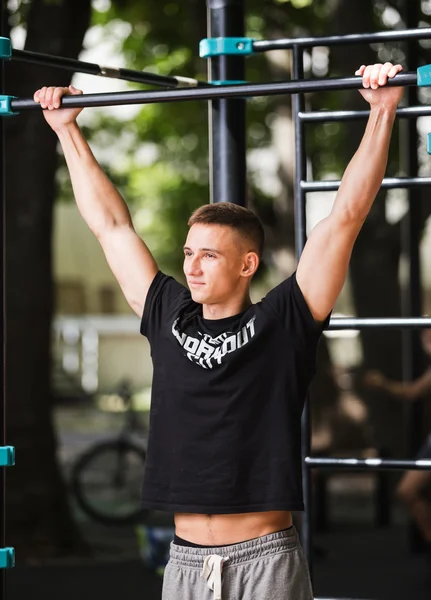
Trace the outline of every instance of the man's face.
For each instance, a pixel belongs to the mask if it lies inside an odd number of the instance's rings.
[[[231,300],[234,293],[238,291],[238,286],[245,281],[241,275],[243,271],[247,255],[241,238],[234,230],[227,226],[195,224],[190,229],[184,247],[184,263],[183,268],[192,297],[195,302],[203,304],[219,304]]]

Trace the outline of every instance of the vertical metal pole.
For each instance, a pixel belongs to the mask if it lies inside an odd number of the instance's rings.
[[[420,260],[420,238],[422,225],[421,208],[421,190],[411,188],[408,192],[409,210],[404,220],[402,230],[402,238],[403,252],[409,259],[409,284],[403,300],[403,311],[405,316],[418,316],[422,315]],[[423,367],[423,357],[419,337],[419,332],[415,330],[404,331],[403,342],[403,378],[407,380],[415,379],[421,374]],[[404,152],[402,156],[403,170],[410,176],[417,176],[419,168],[417,144],[418,135],[417,128],[417,119],[409,119],[402,123],[401,136],[401,142]],[[423,419],[423,407],[421,402],[406,404],[405,434],[407,451],[410,458],[415,455],[421,444],[421,434]],[[416,27],[420,20],[420,4],[408,1],[405,4],[405,12],[406,28]],[[407,42],[407,49],[406,56],[409,68],[416,68],[419,64],[418,42]],[[410,86],[406,88],[407,102],[409,106],[418,106],[418,86]],[[420,544],[420,540],[417,529],[413,526],[411,530],[411,547],[416,550]]]
[[[236,203],[244,206],[246,201],[246,159],[245,136],[245,117],[246,101],[242,99],[222,99],[209,101],[210,165],[210,196],[211,202],[221,202],[226,201]],[[244,37],[244,0],[207,0],[208,32],[208,37]],[[243,56],[220,56],[209,59],[209,79],[213,81],[243,81],[245,76],[245,60]]]
[[[0,246],[1,250],[0,279],[1,283],[0,302],[0,311],[2,322],[0,330],[0,361],[1,367],[0,412],[0,446],[6,446],[6,408],[5,361],[6,320],[5,313],[5,160],[4,137],[4,121],[0,117],[0,198],[1,202],[0,219]],[[6,516],[5,512],[6,490],[6,467],[0,468],[0,488],[1,492],[0,507],[0,548],[4,548],[6,544],[5,536]],[[6,2],[0,0],[0,35],[5,37],[6,23]],[[4,600],[6,596],[6,576],[5,569],[0,569],[0,600]],[[0,94],[4,94],[4,61],[0,60]]]
[[[305,109],[304,94],[292,94],[292,106],[295,129],[295,168],[294,191],[295,225],[295,239],[296,255],[299,260],[306,242],[306,195],[302,189],[301,182],[306,180],[306,161],[304,125],[297,115]],[[307,399],[304,408],[301,425],[302,435],[302,469],[305,509],[301,529],[301,542],[309,564],[310,574],[312,574],[312,520],[311,505],[312,499],[311,472],[304,458],[310,455],[310,407]],[[293,64],[292,75],[295,80],[304,79],[303,56],[303,49],[295,45],[293,49]]]

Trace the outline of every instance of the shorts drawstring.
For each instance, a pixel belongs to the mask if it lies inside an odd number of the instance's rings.
[[[229,557],[223,557],[215,554],[206,556],[201,573],[201,578],[205,579],[209,588],[214,591],[214,600],[222,600],[221,592],[222,584],[222,573],[223,563],[229,560]]]

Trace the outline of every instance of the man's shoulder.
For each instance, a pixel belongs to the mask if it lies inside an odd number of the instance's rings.
[[[149,294],[154,295],[162,295],[165,293],[174,292],[180,294],[186,293],[190,294],[189,290],[173,276],[166,274],[160,270],[159,270],[155,276],[149,290]]]

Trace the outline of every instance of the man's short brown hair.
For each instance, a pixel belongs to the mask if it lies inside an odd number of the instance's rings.
[[[188,222],[189,227],[196,224],[217,225],[228,226],[237,231],[240,236],[253,244],[253,250],[257,252],[260,258],[262,256],[264,243],[264,232],[262,224],[258,217],[250,210],[241,206],[228,202],[218,202],[220,203],[208,204],[200,207],[193,212]]]

